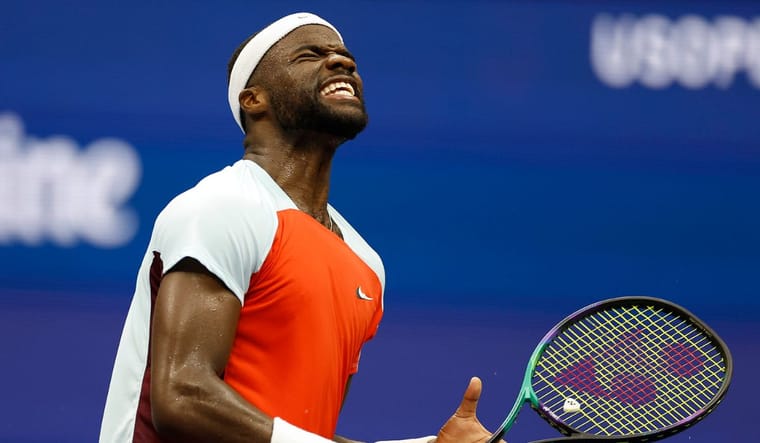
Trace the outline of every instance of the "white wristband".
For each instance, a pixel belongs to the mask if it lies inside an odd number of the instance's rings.
[[[273,428],[270,443],[333,443],[332,441],[318,435],[297,427],[276,416],[273,421]],[[427,443],[435,439],[435,436],[428,436],[412,439],[385,441],[379,441],[375,443]]]
[[[276,416],[273,421],[273,428],[270,443],[332,443],[331,440],[326,439],[323,437],[299,428]]]
[[[433,436],[428,436],[426,437],[422,437],[418,438],[401,440],[385,441],[379,441],[375,443],[427,443],[432,441],[437,437]]]

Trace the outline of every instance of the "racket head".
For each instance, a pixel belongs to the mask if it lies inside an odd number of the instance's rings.
[[[733,371],[733,361],[728,347],[710,327],[684,308],[666,300],[643,296],[627,296],[600,301],[577,311],[566,318],[545,335],[531,359],[532,366],[530,404],[543,418],[565,435],[592,440],[613,441],[623,438],[627,441],[653,441],[682,431],[705,417],[720,403],[728,389]]]

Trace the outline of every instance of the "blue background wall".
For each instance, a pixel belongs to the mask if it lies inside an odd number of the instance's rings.
[[[250,33],[286,13],[310,9],[339,27],[363,74],[371,123],[363,135],[338,150],[330,199],[383,255],[387,269],[386,317],[378,337],[368,345],[338,428],[343,435],[369,440],[434,433],[455,408],[470,375],[482,376],[485,386],[479,417],[494,429],[513,402],[527,357],[545,331],[570,311],[596,300],[626,294],[646,294],[678,301],[713,326],[730,344],[737,364],[734,385],[725,403],[705,422],[670,441],[759,441],[750,413],[760,393],[751,376],[758,364],[760,233],[760,33],[760,6],[750,1],[643,2],[409,1],[297,2],[169,2],[4,2],[0,16],[0,143],[0,343],[7,352],[0,367],[6,400],[0,403],[0,442],[95,441],[115,351],[137,269],[155,216],[173,196],[242,155],[241,138],[226,106],[226,62],[233,49]],[[80,161],[98,140],[114,138],[136,155],[135,186],[116,205],[137,223],[115,244],[105,247],[81,231],[64,240],[49,226],[32,240],[10,221],[28,199],[23,191],[32,176],[30,153],[60,140],[63,135]],[[598,67],[615,60],[613,51],[593,59],[594,25],[617,23],[624,55],[641,54],[636,78],[615,86]],[[93,204],[84,190],[57,201],[60,182],[38,182],[43,209],[34,219],[43,224],[53,206],[91,208]],[[553,430],[525,411],[509,436],[512,443],[553,436]],[[725,69],[732,42],[720,25],[727,16],[745,25],[735,72]],[[682,80],[654,85],[657,63],[669,63]],[[654,14],[671,26],[659,34],[646,25]],[[638,23],[640,41],[625,40],[627,23]],[[663,41],[674,46],[673,52],[645,52]],[[687,74],[708,73],[702,84],[689,84]],[[9,127],[22,135],[9,142]]]

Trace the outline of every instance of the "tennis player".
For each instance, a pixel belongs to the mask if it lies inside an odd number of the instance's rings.
[[[235,52],[229,66],[229,103],[234,118],[244,133],[244,158],[200,181],[196,186],[174,198],[158,216],[139,274],[117,354],[101,428],[100,442],[143,442],[182,441],[286,443],[352,442],[333,433],[353,374],[357,372],[361,346],[375,335],[383,311],[384,269],[380,258],[340,213],[328,203],[331,162],[337,147],[362,131],[367,123],[362,84],[355,61],[334,26],[310,13],[284,16],[247,40]],[[490,435],[476,419],[476,406],[481,390],[481,381],[473,377],[456,412],[435,436],[398,440],[410,442],[466,443],[484,442]]]

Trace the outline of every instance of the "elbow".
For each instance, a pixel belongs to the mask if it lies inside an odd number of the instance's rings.
[[[159,436],[166,440],[173,441],[193,434],[194,417],[198,415],[196,412],[200,404],[199,400],[203,394],[201,384],[184,381],[170,381],[165,383],[151,383],[151,416],[154,428]]]

